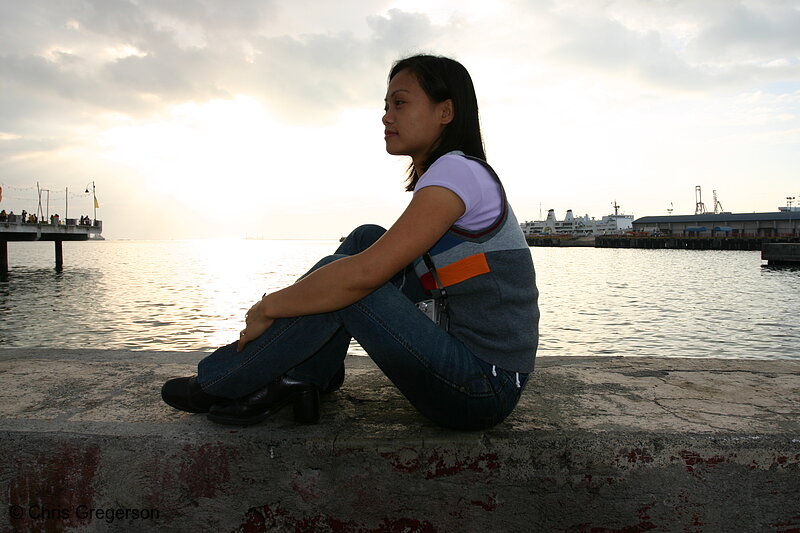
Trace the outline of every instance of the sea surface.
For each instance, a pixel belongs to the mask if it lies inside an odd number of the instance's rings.
[[[173,351],[211,350],[236,339],[246,311],[262,294],[292,283],[321,257],[335,251],[337,241],[230,240],[226,241],[132,241],[64,242],[64,271],[54,271],[54,244],[43,242],[8,243],[10,279],[0,282],[0,347],[86,348]],[[539,356],[623,356],[782,359],[800,359],[800,269],[767,267],[759,252],[560,248],[531,248],[539,285],[541,315]],[[363,350],[354,342],[350,353],[364,355]]]

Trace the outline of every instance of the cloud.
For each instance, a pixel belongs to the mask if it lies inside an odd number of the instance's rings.
[[[733,2],[721,4],[711,4],[715,7],[697,15],[705,27],[689,45],[689,49],[696,57],[715,62],[753,62],[761,63],[792,57],[796,59],[800,53],[800,9],[797,2],[765,1],[760,2]]]
[[[43,104],[60,98],[66,106],[80,106],[84,112],[110,111],[138,115],[161,111],[167,105],[247,94],[262,99],[278,116],[291,122],[328,121],[350,106],[380,105],[379,96],[390,62],[398,57],[398,51],[422,48],[436,32],[427,16],[392,10],[388,14],[365,17],[369,33],[360,37],[346,31],[296,35],[266,35],[258,21],[264,21],[278,9],[272,4],[246,2],[234,9],[221,9],[218,2],[201,2],[188,11],[179,3],[144,2],[139,5],[119,0],[79,3],[77,8],[48,11],[24,8],[14,16],[37,29],[28,37],[17,35],[29,47],[9,46],[5,39],[0,57],[0,71],[3,75],[4,108],[49,108]],[[8,121],[18,117],[12,111],[4,117]],[[22,100],[11,101],[11,94]]]
[[[623,76],[640,81],[655,89],[701,91],[720,89],[738,90],[746,86],[792,77],[800,82],[800,31],[800,10],[789,2],[693,2],[671,1],[648,3],[645,9],[641,3],[622,0],[607,2],[600,7],[552,8],[547,15],[555,43],[550,52],[550,61],[561,61],[607,78]]]
[[[4,120],[15,120],[17,108],[52,110],[54,101],[83,108],[83,113],[102,110],[141,115],[184,101],[202,101],[244,94],[260,98],[284,120],[300,123],[316,120],[329,120],[346,107],[370,105],[393,59],[418,51],[441,50],[462,55],[481,56],[486,42],[503,50],[503,62],[540,63],[583,70],[607,78],[624,76],[658,88],[700,91],[718,86],[729,87],[800,77],[800,12],[794,2],[704,2],[615,0],[599,4],[536,1],[515,3],[501,13],[504,18],[485,25],[452,9],[449,25],[435,26],[427,15],[394,9],[380,15],[378,1],[348,16],[337,6],[319,7],[319,3],[245,0],[232,5],[206,0],[191,3],[159,1],[95,0],[38,2],[17,6],[0,4],[0,69]]]

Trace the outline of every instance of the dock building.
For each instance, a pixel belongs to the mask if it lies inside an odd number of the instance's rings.
[[[777,212],[743,213],[708,213],[691,215],[645,216],[632,221],[633,231],[657,236],[662,235],[697,237],[787,237],[800,235],[800,207],[783,207]]]

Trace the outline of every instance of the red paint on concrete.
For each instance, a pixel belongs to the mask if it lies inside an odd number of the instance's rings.
[[[319,501],[322,497],[319,485],[319,471],[312,471],[308,473],[296,472],[292,475],[291,486],[292,490],[305,502]]]
[[[170,521],[186,515],[182,509],[183,498],[176,498],[175,495],[181,485],[176,478],[176,460],[161,453],[152,457],[152,462],[145,469],[145,473],[152,482],[147,484],[147,493],[143,496],[149,507],[158,509],[166,521]]]
[[[698,452],[682,451],[680,455],[686,465],[690,468],[697,465],[702,465],[713,466],[722,463],[727,462],[728,458],[717,455],[707,458],[703,458]],[[687,468],[690,472],[691,470]]]
[[[354,533],[437,533],[438,529],[428,521],[409,518],[386,518],[373,527],[353,521],[347,521],[324,515],[303,516],[297,517],[292,515],[286,510],[278,506],[265,505],[261,507],[252,508],[247,512],[245,522],[233,533],[263,533],[273,531],[289,531],[293,530],[297,533]]]
[[[625,526],[618,528],[613,528],[601,526],[593,526],[589,524],[579,524],[563,530],[563,533],[643,533],[657,528],[657,526],[650,521],[649,511],[652,509],[653,505],[646,505],[641,507],[637,510],[637,514],[640,521],[636,524]]]
[[[397,452],[380,452],[381,456],[389,460],[391,465],[395,470],[406,473],[414,473],[418,471],[424,471],[424,478],[429,479],[452,476],[466,471],[481,472],[497,470],[502,466],[496,453],[482,453],[473,457],[461,457],[456,453],[452,454],[442,454],[437,451],[424,456],[412,448],[405,448]]]
[[[716,455],[706,458],[702,457],[699,453],[685,450],[680,453],[680,457],[683,461],[686,467],[687,472],[698,479],[702,479],[700,466],[710,468],[722,463],[729,462],[728,458],[722,456]]]
[[[146,476],[154,481],[148,484],[149,492],[143,496],[150,507],[159,509],[166,521],[183,516],[182,506],[188,498],[195,501],[201,498],[213,498],[230,479],[230,464],[238,459],[239,455],[235,448],[218,443],[208,443],[198,446],[188,444],[182,445],[180,453],[167,455],[161,454],[154,455],[146,469]]]
[[[238,458],[238,452],[234,449],[218,443],[207,443],[198,447],[188,444],[184,445],[182,449],[185,454],[178,470],[178,477],[185,485],[191,497],[196,499],[201,497],[212,498],[223,484],[227,483],[230,479],[230,460]]]
[[[79,506],[94,507],[94,493],[93,482],[98,466],[101,454],[99,445],[84,446],[63,444],[52,453],[39,455],[33,459],[25,455],[15,458],[17,476],[9,482],[9,506],[20,506],[24,512],[21,518],[13,522],[14,528],[21,531],[61,531],[66,528],[74,528],[91,522],[91,517],[81,518],[75,511]]]
[[[565,533],[642,533],[658,528],[654,524],[648,521],[640,522],[640,523],[628,526],[624,526],[620,528],[609,528],[597,526],[592,526],[584,524],[567,529],[562,531]]]
[[[652,455],[648,452],[642,449],[636,448],[637,449],[625,450],[622,451],[622,455],[627,458],[628,463],[635,463],[639,462],[646,463],[650,463],[654,460]]]
[[[422,464],[419,454],[414,448],[404,447],[397,451],[391,452],[380,452],[379,454],[390,461],[391,466],[398,471],[408,473],[413,473],[417,471],[421,468]]]
[[[468,457],[460,460],[456,454],[455,460],[451,463],[446,456],[435,453],[430,457],[428,469],[425,476],[428,479],[454,475],[466,471],[482,472],[487,471],[497,470],[501,467],[497,453],[483,453],[474,458]]]
[[[776,533],[800,533],[800,515],[791,517],[788,522],[780,522],[772,524],[771,525],[776,528]]]

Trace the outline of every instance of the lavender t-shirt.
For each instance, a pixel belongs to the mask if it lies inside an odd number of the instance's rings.
[[[438,158],[419,179],[415,187],[414,192],[429,186],[440,186],[448,189],[455,193],[464,203],[466,208],[464,214],[456,221],[455,225],[471,231],[475,231],[488,227],[502,213],[502,201],[500,185],[483,165],[476,161],[468,159],[457,153],[448,153]]]

